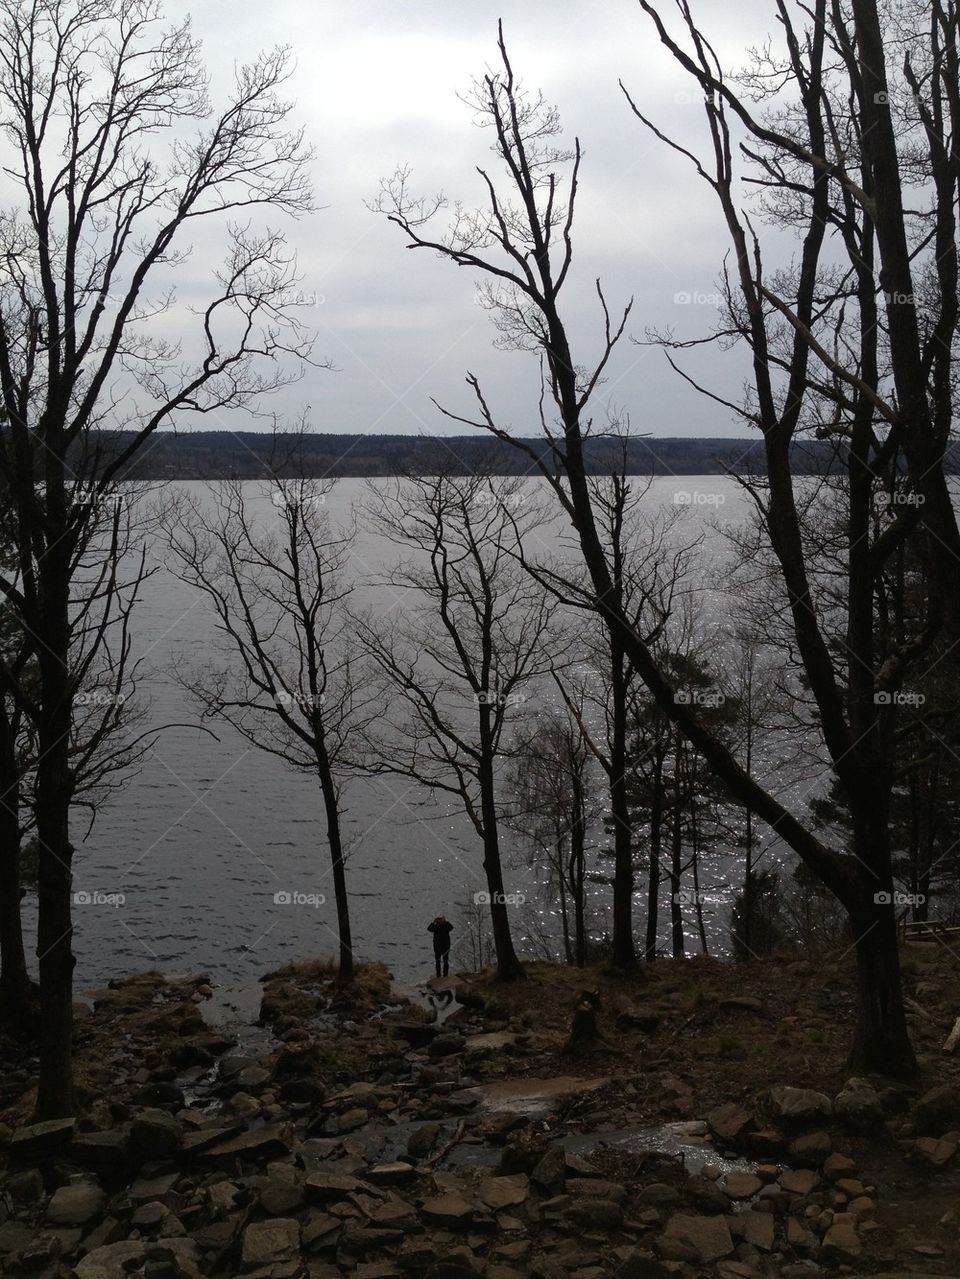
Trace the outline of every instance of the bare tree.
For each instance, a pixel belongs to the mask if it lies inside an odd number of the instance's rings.
[[[381,202],[415,248],[427,248],[484,276],[500,326],[540,354],[555,420],[542,416],[553,459],[541,468],[577,532],[594,606],[624,648],[660,709],[709,764],[740,803],[751,807],[840,899],[851,920],[858,965],[859,1011],[851,1057],[856,1068],[908,1075],[917,1067],[904,1016],[894,914],[888,825],[889,719],[873,694],[900,685],[906,664],[928,645],[928,626],[894,649],[877,653],[872,594],[877,570],[897,542],[919,524],[919,502],[872,542],[869,523],[874,474],[888,473],[897,448],[905,451],[928,531],[948,552],[936,552],[939,590],[931,594],[929,624],[956,612],[957,529],[943,474],[945,396],[930,410],[927,376],[917,386],[916,372],[929,371],[935,383],[951,365],[940,327],[927,346],[918,341],[915,306],[887,304],[897,408],[883,395],[877,357],[877,285],[872,268],[876,218],[883,222],[883,286],[913,296],[901,203],[883,201],[897,149],[889,119],[871,140],[859,183],[842,168],[842,147],[827,156],[832,104],[824,84],[826,5],[819,0],[802,38],[779,6],[787,38],[786,66],[778,80],[798,87],[802,109],[792,117],[804,140],[782,136],[754,119],[726,83],[709,45],[680,6],[692,53],[680,49],[653,14],[662,37],[703,90],[716,172],[696,164],[718,197],[733,240],[736,273],[730,288],[728,335],[743,338],[751,353],[754,384],[745,415],[763,434],[769,501],[760,498],[765,526],[789,602],[791,622],[829,756],[858,814],[848,847],[823,839],[808,817],[746,770],[735,752],[689,701],[678,700],[674,683],[619,601],[584,461],[591,401],[629,317],[629,306],[614,320],[598,284],[602,326],[600,354],[586,370],[574,357],[558,300],[572,263],[572,226],[581,165],[580,143],[561,151],[555,111],[519,88],[500,31],[500,71],[487,74],[476,89],[481,121],[493,130],[495,154],[507,172],[507,194],[481,169],[489,204],[483,212],[458,213],[447,236],[429,234],[430,215],[441,207],[410,201],[405,175],[385,184]],[[848,441],[851,482],[848,693],[836,681],[804,557],[802,524],[789,447],[799,429],[830,420]],[[759,250],[736,207],[728,110],[771,148],[759,161],[762,181],[774,167],[774,184],[787,189],[795,174],[776,171],[789,162],[802,170],[803,255],[789,306],[766,285]],[[829,29],[854,83],[854,113],[864,139],[877,121],[875,95],[886,91],[876,8],[869,0],[855,0],[859,40],[872,43],[859,62],[843,25]],[[861,357],[855,370],[844,367],[815,335],[823,309],[822,284],[832,305],[854,297],[861,319],[855,327]],[[820,277],[820,256],[829,217],[847,234],[856,263],[849,286],[838,289]],[[511,441],[475,378],[476,418],[450,415]],[[956,293],[938,275],[938,295],[949,338],[956,316]],[[534,451],[514,440],[536,466]]]
[[[404,596],[405,613],[391,626],[371,617],[358,623],[361,639],[387,681],[389,695],[379,745],[378,771],[405,776],[453,797],[461,804],[483,846],[483,861],[499,977],[506,980],[524,976],[511,936],[501,857],[498,768],[507,732],[530,682],[549,669],[551,606],[543,591],[523,572],[516,559],[516,540],[530,534],[541,520],[535,504],[516,480],[443,475],[403,479],[384,487],[371,487],[367,508],[370,526],[408,554],[385,582]]]
[[[223,111],[211,111],[198,46],[186,22],[165,29],[155,0],[1,0],[0,16],[0,145],[13,203],[0,218],[0,389],[0,473],[12,501],[16,571],[0,574],[0,589],[29,635],[36,664],[37,806],[40,911],[38,945],[42,1016],[38,1114],[45,1119],[72,1114],[71,812],[75,797],[70,749],[78,680],[69,658],[75,624],[71,611],[77,554],[90,508],[103,497],[159,426],[184,413],[243,407],[298,375],[309,344],[290,311],[297,274],[279,231],[258,231],[250,218],[259,205],[294,216],[311,208],[302,135],[289,127],[290,105],[278,95],[286,73],[286,52],[277,49],[238,69],[235,92]],[[174,304],[169,272],[187,262],[191,237],[211,218],[226,228],[229,248],[198,312],[184,318],[184,348],[162,335],[161,321]]]
[[[559,903],[564,952],[567,962],[582,967],[587,963],[587,932],[588,831],[600,814],[600,806],[591,796],[591,753],[577,718],[566,710],[538,715],[530,726],[519,730],[512,748],[513,762],[509,780],[511,799],[505,818],[507,824],[521,835],[527,845],[528,857],[535,871],[545,870],[544,882],[552,905],[554,893]]]
[[[333,481],[277,478],[252,490],[269,514],[258,513],[246,495],[250,486],[237,481],[221,483],[207,498],[183,504],[170,528],[171,542],[180,563],[179,576],[206,595],[215,615],[217,631],[223,642],[222,656],[180,677],[207,717],[222,718],[234,726],[249,742],[316,780],[322,796],[335,900],[340,983],[353,979],[354,963],[341,810],[343,784],[359,761],[350,753],[374,714],[373,693],[366,693],[352,650],[355,642],[345,609],[351,590],[344,573],[353,530],[333,527],[325,506]]]

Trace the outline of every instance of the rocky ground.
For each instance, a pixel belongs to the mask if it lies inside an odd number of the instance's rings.
[[[264,983],[259,1033],[239,1028],[239,1042],[203,1016],[217,998],[202,976],[176,981],[145,973],[94,994],[78,1015],[78,1117],[49,1125],[30,1124],[34,1063],[23,1042],[0,1038],[0,1274],[45,1279],[193,1279],[203,1275],[277,1279],[389,1278],[588,1279],[811,1278],[826,1274],[960,1276],[960,1064],[939,1050],[958,1012],[955,960],[948,952],[915,946],[905,958],[911,1015],[923,1075],[910,1087],[880,1078],[850,1079],[842,1066],[851,1015],[849,968],[784,961],[736,967],[708,961],[664,962],[630,980],[606,970],[532,964],[523,984],[503,988],[485,977],[439,983],[431,1010],[395,998],[384,969],[366,968],[352,991],[338,992],[322,964],[285,970]],[[599,1041],[575,1053],[566,1044],[581,987],[599,991]]]

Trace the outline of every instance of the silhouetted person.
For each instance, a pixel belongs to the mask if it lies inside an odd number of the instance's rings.
[[[453,927],[443,915],[438,915],[427,928],[432,933],[437,977],[449,975],[449,955],[451,943],[451,935]]]

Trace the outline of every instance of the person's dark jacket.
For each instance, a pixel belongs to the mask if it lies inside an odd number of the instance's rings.
[[[433,935],[433,946],[436,953],[441,954],[449,950],[451,945],[451,934],[454,927],[447,921],[434,920],[427,928]]]

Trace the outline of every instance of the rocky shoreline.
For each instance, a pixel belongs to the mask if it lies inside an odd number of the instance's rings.
[[[181,1279],[240,1275],[255,1279],[399,1279],[656,1278],[811,1279],[824,1274],[960,1274],[960,1198],[951,1169],[960,1143],[960,1088],[950,1079],[916,1091],[875,1079],[848,1078],[832,1091],[780,1080],[742,1096],[735,1065],[718,1081],[664,1060],[673,1042],[681,1064],[685,1047],[670,1025],[674,993],[663,975],[629,986],[629,1006],[601,1007],[603,1038],[593,1052],[572,1057],[563,1051],[562,1002],[548,1003],[559,974],[539,971],[507,1000],[491,981],[432,983],[436,1013],[395,997],[384,969],[369,968],[353,992],[339,992],[321,965],[276,974],[264,987],[260,1018],[264,1052],[244,1051],[202,1017],[213,991],[202,976],[173,982],[147,973],[95,994],[77,1029],[84,1047],[80,1116],[40,1126],[29,1123],[29,1091],[6,1111],[0,1189],[0,1268],[4,1275],[60,1279]],[[7,1085],[29,1082],[30,1062],[6,1044]],[[739,992],[727,1013],[762,1024],[767,1014]]]

